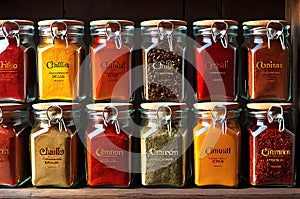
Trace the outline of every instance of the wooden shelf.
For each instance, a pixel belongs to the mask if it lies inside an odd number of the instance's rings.
[[[259,199],[270,198],[275,199],[300,198],[300,188],[253,188],[231,189],[209,188],[204,189],[202,188],[187,188],[183,189],[157,188],[136,188],[130,189],[96,188],[65,189],[32,188],[20,188],[16,189],[0,189],[0,198],[74,198],[90,198],[113,199],[136,198],[153,199],[169,198],[184,199],[193,198],[202,199],[206,198],[213,199]]]

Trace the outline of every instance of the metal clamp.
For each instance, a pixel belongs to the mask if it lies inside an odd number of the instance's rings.
[[[283,32],[284,27],[282,23],[280,21],[276,21],[273,20],[269,21],[266,27],[267,29],[268,46],[268,49],[270,49],[270,41],[275,39],[279,39],[281,44],[282,49],[285,50],[284,30]],[[279,24],[281,27],[282,28],[278,30],[271,28],[273,27],[268,27],[272,24]]]
[[[110,106],[106,106],[103,110],[103,114],[104,124],[106,126],[108,126],[108,124],[113,124],[115,125],[115,129],[118,135],[119,133],[120,135],[120,128],[119,123],[117,117],[118,119],[118,111],[116,107],[112,105],[108,105]]]
[[[14,21],[5,21],[2,25],[1,29],[2,29],[3,34],[5,38],[15,38],[17,42],[17,47],[21,46],[20,45],[20,37],[19,35],[20,31],[20,27],[18,23]],[[9,24],[13,24],[13,25],[17,26],[17,29],[10,30],[9,32],[7,31],[6,26],[9,26]]]
[[[172,135],[171,122],[172,110],[169,106],[165,105],[158,107],[157,111],[157,115],[159,126],[161,127],[165,125],[167,125],[167,128],[169,136],[171,137]],[[162,112],[162,114],[159,113]]]
[[[214,105],[214,107],[212,109],[211,117],[212,119],[214,128],[215,128],[217,123],[221,124],[222,128],[222,133],[225,134],[226,134],[227,130],[227,120],[226,116],[227,114],[227,110],[226,106],[222,105]],[[216,109],[223,109],[222,113],[220,115],[220,111],[216,111]]]
[[[54,21],[50,26],[50,30],[52,38],[53,39],[52,43],[54,46],[55,39],[65,39],[66,45],[66,50],[68,47],[68,38],[67,31],[68,33],[68,28],[67,24],[63,21]],[[53,29],[53,26],[56,24],[62,24],[66,27],[65,28],[64,30],[57,30],[57,34]]]
[[[216,44],[218,38],[219,40],[220,38],[221,43],[224,48],[227,48],[228,46],[228,34],[227,34],[229,26],[227,25],[229,24],[222,20],[217,20],[213,22],[211,26],[211,31],[213,40]],[[217,23],[221,23],[225,25],[225,29],[220,29],[216,27],[215,28],[215,23],[216,25]]]
[[[121,34],[122,28],[121,24],[117,21],[108,21],[106,24],[105,30],[106,32],[107,39],[110,40],[112,38],[116,39],[115,40],[115,45],[117,49],[120,49],[122,47],[122,43]],[[110,32],[109,29],[108,30],[110,24],[117,24],[119,28],[119,29],[113,32],[111,28],[110,27]]]
[[[157,26],[157,30],[161,41],[165,37],[166,37],[168,41],[170,51],[173,51],[173,47],[172,40],[173,42],[172,34],[174,30],[174,24],[170,21],[160,21]],[[165,30],[163,33],[163,27],[161,25],[162,23],[166,23],[171,25],[171,26],[170,30]]]
[[[62,132],[63,129],[61,128],[64,128],[64,131],[67,131],[67,129],[63,119],[63,111],[61,107],[57,105],[51,105],[46,109],[46,113],[49,123],[48,125],[50,128],[51,124],[51,123],[56,124],[58,123],[59,127],[59,131]],[[51,111],[49,110],[54,109],[56,114],[50,114]]]
[[[275,121],[277,121],[279,123],[279,127],[278,128],[279,132],[281,132],[285,130],[285,125],[284,121],[283,110],[282,106],[278,105],[273,105],[269,107],[267,114],[267,118],[269,123],[271,123]],[[275,114],[274,116],[272,112],[273,107],[274,109],[275,107],[280,109],[280,113]]]

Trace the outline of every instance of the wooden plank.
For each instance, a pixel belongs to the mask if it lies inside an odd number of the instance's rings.
[[[287,198],[292,199],[300,197],[300,188],[256,188],[234,189],[214,189],[192,188],[181,189],[161,188],[150,189],[145,188],[123,189],[92,188],[70,189],[62,189],[28,188],[22,188],[20,189],[1,189],[0,198],[49,198],[51,195],[51,198],[91,198],[114,199],[134,198],[155,199],[169,198],[184,199],[193,198],[200,199],[204,199],[208,198],[213,199],[262,199],[266,198],[279,199],[285,199]]]

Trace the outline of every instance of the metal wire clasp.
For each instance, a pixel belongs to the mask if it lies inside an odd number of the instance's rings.
[[[122,45],[122,41],[121,34],[122,28],[121,24],[117,21],[108,21],[106,24],[105,30],[106,32],[107,40],[111,40],[109,39],[114,38],[115,40],[115,45],[117,49],[121,49]],[[118,30],[117,28],[114,32],[112,28],[109,28],[110,24],[117,24],[118,26]]]
[[[59,130],[61,133],[64,129],[64,131],[67,131],[67,129],[63,119],[63,111],[61,107],[57,105],[51,105],[46,109],[46,113],[48,120],[48,125],[50,128],[51,124],[58,124]]]
[[[17,47],[21,46],[20,45],[20,37],[19,32],[20,34],[20,27],[18,23],[14,21],[6,21],[3,23],[1,28],[5,38],[15,38],[17,43]],[[11,28],[14,26],[18,27],[15,29]],[[9,27],[9,31],[8,32],[6,26]],[[10,24],[12,25],[9,25]]]
[[[279,132],[281,132],[285,130],[285,125],[283,113],[283,109],[282,106],[278,105],[273,105],[269,107],[267,114],[267,118],[269,123],[273,123],[271,122],[276,121],[279,123],[279,127],[278,128]],[[280,113],[274,114],[273,115],[272,109],[275,108],[275,107],[280,109]]]
[[[228,46],[228,33],[227,35],[228,29],[228,23],[224,22],[226,21],[221,20],[217,20],[213,22],[211,26],[211,31],[213,40],[216,44],[218,38],[219,40],[220,38],[221,43],[224,48],[227,48]],[[220,29],[216,26],[214,25],[218,23],[221,23],[225,25],[225,29]]]
[[[109,124],[113,124],[115,125],[115,129],[118,135],[119,133],[120,135],[120,128],[118,120],[118,111],[116,107],[112,105],[110,105],[106,106],[103,110],[103,114],[104,124],[106,126]]]
[[[173,39],[172,34],[174,30],[174,24],[170,21],[160,21],[157,26],[157,30],[161,41],[162,39],[163,41],[164,37],[166,37],[168,42],[170,51],[173,51]],[[163,23],[171,25],[169,29],[165,28],[165,31],[164,28],[162,25]]]
[[[227,130],[227,120],[226,116],[227,114],[227,110],[226,106],[222,105],[214,105],[214,108],[213,106],[211,116],[214,128],[216,128],[217,123],[221,124],[222,128],[222,133],[225,134],[226,134]]]
[[[272,20],[270,21],[269,21],[266,27],[267,29],[268,46],[268,49],[270,49],[270,41],[275,39],[279,39],[281,44],[282,49],[285,50],[285,43],[284,36],[285,38],[283,28],[284,28],[283,24],[279,21],[276,21]],[[269,26],[272,24],[279,24],[281,27],[281,29],[277,30]]]
[[[160,127],[164,127],[162,126],[167,125],[167,127],[168,133],[170,137],[172,136],[171,121],[172,111],[170,107],[166,105],[165,105],[158,107],[157,112],[158,123]]]
[[[68,47],[68,36],[67,31],[68,33],[68,28],[67,24],[63,21],[55,21],[51,24],[50,29],[51,34],[53,41],[52,39],[52,43],[54,46],[55,39],[65,39],[66,44],[66,48],[65,49],[69,48]],[[58,30],[58,26],[54,32],[53,27],[55,24],[61,24],[66,28],[62,30]]]

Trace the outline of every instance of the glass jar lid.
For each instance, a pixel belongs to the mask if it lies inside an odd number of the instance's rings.
[[[106,107],[112,106],[116,107],[117,110],[121,111],[125,110],[129,110],[129,109],[133,108],[133,104],[131,103],[96,103],[94,104],[90,104],[86,105],[86,106],[88,110],[97,111],[101,111],[105,110]]]
[[[172,23],[174,27],[180,26],[187,26],[187,22],[182,20],[168,19],[161,19],[157,20],[150,20],[141,22],[140,26],[141,24],[142,28],[143,26],[150,27],[157,27],[158,25],[161,26],[166,27],[164,26],[169,26],[170,23]]]
[[[107,26],[108,23],[112,25],[113,25],[113,21],[115,24],[116,22],[120,24],[122,26],[134,26],[134,22],[133,21],[125,20],[112,19],[108,20],[98,20],[92,21],[90,22],[90,26]]]
[[[0,109],[3,111],[11,111],[18,110],[27,109],[29,106],[27,104],[11,103],[0,103]]]
[[[246,108],[253,110],[258,110],[265,111],[269,109],[270,107],[275,106],[280,106],[284,109],[282,110],[288,110],[292,108],[293,106],[293,104],[291,103],[249,103],[245,105],[248,107]]]
[[[39,35],[42,36],[50,36],[54,38],[55,39],[64,39],[68,37],[66,36],[83,36],[84,34],[84,22],[76,20],[64,19],[56,19],[52,20],[46,20],[40,21],[38,22],[39,30]]]
[[[186,104],[186,103],[167,102],[154,102],[152,103],[143,103],[140,105],[142,109],[146,110],[155,111],[160,107],[165,107],[167,106],[173,111],[185,109],[187,105]]]
[[[80,108],[80,104],[78,103],[62,102],[48,102],[46,103],[40,103],[34,104],[32,105],[33,109],[37,110],[38,111],[45,111],[51,106],[57,106],[61,107],[62,110],[67,111],[71,110],[78,109]]]

